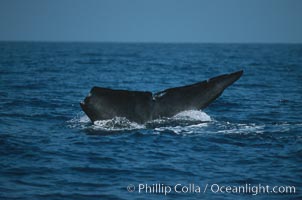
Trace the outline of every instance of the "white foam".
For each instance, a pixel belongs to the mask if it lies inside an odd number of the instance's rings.
[[[211,117],[204,112],[203,111],[193,110],[187,110],[189,111],[184,111],[177,114],[173,117],[174,119],[187,120],[193,120],[198,121],[207,122],[211,121]]]
[[[205,122],[210,122],[212,121],[211,117],[204,112],[203,111],[193,110],[187,110],[189,111],[184,111],[177,114],[170,119],[162,119],[154,120],[154,122],[158,123],[163,126],[155,127],[155,129],[154,130],[158,132],[168,132],[166,131],[172,132],[178,135],[183,134],[185,135],[194,133],[195,132],[200,132],[200,128],[201,129],[208,126],[208,123]],[[171,125],[166,122],[172,121],[175,126]],[[181,124],[183,125],[178,125]]]
[[[81,116],[79,119],[79,122],[82,123],[86,123],[90,122],[90,120],[87,115],[83,115],[85,116]]]
[[[257,125],[253,123],[249,124],[232,124],[228,122],[227,123],[227,128],[223,127],[221,127],[225,129],[221,130],[218,130],[217,133],[230,134],[240,133],[240,134],[244,133],[245,134],[253,133],[262,134],[264,131],[265,126],[263,125]]]
[[[79,112],[75,117],[70,120],[67,121],[68,125],[67,126],[71,128],[78,128],[82,129],[85,128],[86,124],[88,124],[90,121],[88,117],[83,113],[85,112]]]
[[[161,132],[168,132],[166,131],[172,132],[178,135],[184,135],[193,134],[195,132],[200,132],[200,129],[208,126],[208,124],[206,123],[199,123],[201,124],[197,124],[186,126],[174,126],[160,127],[153,129],[156,131],[160,133]]]
[[[111,119],[105,120],[101,120],[95,121],[92,125],[89,118],[82,112],[78,113],[75,117],[67,122],[70,128],[89,129],[105,131],[118,131],[129,130],[146,129],[146,127],[150,128],[150,127],[156,131],[162,132],[166,130],[171,131],[177,134],[186,133],[192,133],[195,129],[199,129],[202,127],[207,126],[206,122],[212,121],[211,120],[210,116],[205,113],[201,111],[194,110],[184,111],[172,117],[173,118],[158,119],[150,121],[145,124],[140,124],[131,121],[124,117],[116,117]]]
[[[115,117],[115,118],[107,120],[99,120],[94,122],[92,127],[96,130],[113,131],[129,130],[142,129],[146,127],[144,126],[134,122],[129,121],[127,118],[123,117]]]

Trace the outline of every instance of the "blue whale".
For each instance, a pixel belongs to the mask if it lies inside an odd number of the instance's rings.
[[[143,91],[139,91],[117,90],[99,87],[93,87],[87,97],[80,103],[81,107],[91,121],[111,119],[115,117],[126,117],[127,119],[141,124],[151,120],[167,117],[171,117],[182,111],[189,110],[198,110],[206,108],[213,101],[220,96],[225,89],[239,79],[243,75],[243,70],[232,73],[221,75],[207,80],[190,85],[179,87],[171,88],[152,94],[151,92]]]

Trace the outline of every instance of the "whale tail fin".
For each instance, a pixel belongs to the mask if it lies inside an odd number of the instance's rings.
[[[124,90],[114,90],[106,88],[97,87],[93,87],[88,95],[83,102],[80,103],[83,110],[92,121],[108,119],[115,117],[125,117],[130,120],[140,123],[143,123],[150,120],[162,117],[171,117],[182,111],[189,110],[196,110],[204,108],[221,95],[225,88],[226,88],[239,79],[242,75],[244,71],[239,71],[234,73],[218,76],[205,81],[199,82],[194,84],[181,87],[177,87],[164,90],[153,95],[149,92],[132,91]]]
[[[156,118],[164,116],[172,116],[184,110],[190,110],[203,109],[209,105],[213,101],[220,96],[225,89],[239,79],[243,75],[243,70],[229,74],[221,75],[210,79],[205,81],[199,82],[194,84],[181,87],[170,88],[166,90],[159,92],[154,95],[155,105],[153,111],[153,117]]]

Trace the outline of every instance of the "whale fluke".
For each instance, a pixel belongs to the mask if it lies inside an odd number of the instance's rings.
[[[131,121],[142,123],[155,119],[165,117],[171,117],[182,111],[189,110],[198,110],[206,108],[209,104],[221,95],[225,88],[226,88],[239,79],[243,75],[243,70],[234,73],[222,75],[200,82],[190,85],[180,87],[170,88],[160,92],[153,94],[150,92],[137,91],[117,90],[99,87],[93,87],[88,95],[83,102],[80,103],[83,110],[92,122],[99,120],[111,119],[115,117],[125,117]]]

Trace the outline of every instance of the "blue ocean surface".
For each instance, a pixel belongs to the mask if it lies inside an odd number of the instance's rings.
[[[45,199],[53,200],[70,199],[74,200],[103,199],[274,199],[302,199],[302,44],[184,44],[137,43],[54,43],[32,42],[0,42],[0,199]],[[244,69],[244,76],[224,91],[223,95],[202,111],[186,111],[170,119],[153,121],[143,124],[137,124],[123,118],[118,118],[91,123],[81,109],[79,104],[94,86],[122,89],[157,92],[165,89],[194,83],[222,74],[236,71]],[[244,192],[226,192],[226,186],[234,188],[239,186],[250,188]],[[269,186],[270,192],[256,191],[258,185]],[[286,186],[295,186],[295,191],[285,191]],[[165,194],[162,189],[170,188],[171,192]],[[277,185],[277,193],[270,190]]]

